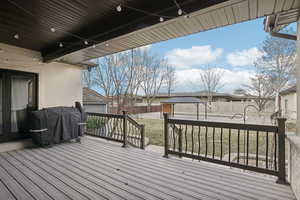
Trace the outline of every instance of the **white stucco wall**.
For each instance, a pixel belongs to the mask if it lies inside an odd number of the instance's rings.
[[[296,135],[288,138],[290,149],[288,158],[289,158],[290,179],[291,186],[297,199],[299,200],[300,198],[300,122],[299,124],[300,116],[300,96],[298,96],[297,101],[297,126]],[[297,74],[297,92],[299,95],[300,91],[300,18],[298,19],[297,48],[297,60],[296,64]]]
[[[79,101],[82,102],[82,93],[81,72],[82,68],[77,66],[55,62],[49,63],[40,63],[41,58],[40,54],[37,52],[0,43],[0,68],[5,69],[15,70],[29,72],[33,72],[38,74],[38,104],[39,108],[49,107],[56,106],[73,106],[75,101]]]
[[[296,62],[297,84],[297,93],[300,94],[300,18],[298,19],[297,34],[297,58]],[[298,99],[297,97],[297,125],[296,127],[297,129],[296,133],[299,137],[300,135],[300,122],[299,124],[300,116],[300,95]]]

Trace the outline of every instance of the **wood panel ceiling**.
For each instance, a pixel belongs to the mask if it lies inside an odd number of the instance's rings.
[[[196,11],[190,14],[190,18],[181,17],[137,31],[107,41],[98,45],[95,49],[89,48],[64,56],[61,59],[73,62],[94,58],[107,55],[129,49],[150,44],[157,42],[166,40],[216,28],[262,17],[279,13],[283,13],[292,10],[299,9],[300,5],[300,0],[230,0],[207,8]],[[109,46],[105,46],[106,42]],[[264,28],[262,23],[262,29]],[[292,21],[287,22],[291,23]]]
[[[134,48],[190,34],[212,29],[290,10],[300,8],[300,0],[177,0],[177,2],[184,11],[189,14],[189,18],[182,16],[178,17],[178,8],[173,0],[164,0],[160,1],[148,0],[25,0],[2,0],[0,8],[0,42],[41,52],[45,61],[58,60],[70,63],[79,63],[83,61]],[[165,22],[159,23],[159,16],[163,15],[172,16],[176,17],[171,19],[165,18]],[[122,4],[122,12],[116,12],[116,6]],[[149,13],[156,14],[157,16],[146,14],[140,11],[135,10],[136,8]],[[85,39],[88,39],[88,45],[83,44]],[[56,32],[51,32],[50,27],[55,28]],[[14,34],[18,34],[19,39],[14,38]],[[64,47],[58,47],[61,42]],[[91,47],[95,44],[97,44],[96,48]]]
[[[159,16],[177,16],[178,7],[173,0],[164,0],[160,1],[148,0],[2,0],[0,8],[0,42],[25,48],[41,52],[45,61],[49,61],[95,44],[104,42],[121,36],[159,23]],[[189,13],[218,4],[227,0],[177,0],[177,2],[184,11]],[[121,50],[133,45],[140,45],[139,41],[132,40],[128,43],[123,41],[120,47],[115,47]],[[122,4],[122,12],[117,12],[115,7]],[[51,33],[52,26],[56,31]],[[58,47],[61,42],[64,47]],[[87,39],[88,45],[83,43]],[[19,39],[13,37],[17,34]],[[158,16],[151,15],[156,13]],[[145,13],[151,13],[150,15]]]

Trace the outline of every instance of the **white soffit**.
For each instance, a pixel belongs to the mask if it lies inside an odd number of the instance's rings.
[[[268,16],[292,10],[300,9],[300,0],[229,0],[229,1],[204,9],[191,13],[190,18],[186,18],[183,16],[161,23],[112,39],[97,45],[95,48],[91,47],[77,51],[59,58],[59,60],[71,63],[77,63],[99,57],[150,44],[183,36],[195,33],[217,28],[228,25],[240,23],[241,22],[259,18],[264,16]],[[288,18],[291,19],[295,20],[295,18]],[[282,18],[284,21],[286,18]]]

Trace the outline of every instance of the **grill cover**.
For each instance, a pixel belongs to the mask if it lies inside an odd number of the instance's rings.
[[[85,121],[84,116],[84,112],[80,112],[80,110],[76,108],[70,107],[53,107],[51,108],[47,108],[37,111],[33,111],[31,115],[31,120],[32,124],[31,126],[31,130],[40,130],[47,129],[47,131],[43,131],[39,132],[40,131],[33,133],[33,141],[38,145],[42,146],[50,144],[56,144],[76,138],[83,135],[83,128],[78,124]]]

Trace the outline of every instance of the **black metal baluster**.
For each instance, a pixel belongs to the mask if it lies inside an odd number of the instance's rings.
[[[104,134],[108,133],[107,126],[108,126],[108,122],[105,117],[99,117],[100,124],[103,124],[102,128],[99,129],[99,135],[103,136],[107,136]]]
[[[229,145],[228,143],[229,147],[228,145],[229,149],[229,152],[228,161],[231,162],[231,129],[229,129]]]
[[[201,147],[201,138],[200,140],[201,134],[201,126],[198,126],[198,157],[200,155]]]
[[[93,135],[97,135],[97,127],[98,126],[94,127],[94,128],[90,130],[93,130],[93,133],[92,131]],[[96,123],[97,126],[97,120],[97,119],[95,119]]]
[[[256,167],[258,167],[258,158],[259,144],[259,131],[256,131]]]
[[[100,136],[104,135],[101,133],[105,132],[107,124],[108,123],[103,122],[103,117],[97,117],[96,119],[98,124],[96,125],[102,124],[104,125],[99,128],[97,128],[95,134]]]
[[[187,139],[187,124],[186,126],[185,129],[186,127],[185,132],[185,153],[187,153],[188,144]]]
[[[131,139],[130,139],[132,143],[136,145],[135,133],[135,129],[136,130],[134,125],[132,123],[131,125]]]
[[[106,123],[104,122],[103,117],[96,117],[97,125],[99,128],[95,129],[97,130],[95,134],[99,136],[100,136],[104,135],[102,134],[105,130]],[[103,127],[102,125],[103,123]]]
[[[135,128],[133,124],[131,124],[131,132],[130,136],[131,134],[130,138],[132,139],[130,139],[133,144],[136,144],[135,139]]]
[[[132,139],[131,137],[132,143],[134,143],[136,145],[137,145],[136,134],[136,127],[132,124],[131,123],[132,131]]]
[[[266,167],[268,170],[268,159],[269,161],[268,154],[268,142],[269,144],[268,137],[268,132],[266,132]]]
[[[131,136],[130,138],[131,132],[131,125],[129,122],[127,126],[126,129],[127,127],[127,132],[126,136],[127,138],[126,139],[128,143],[128,140],[131,144]]]
[[[112,126],[112,138],[116,139],[117,138],[117,134],[115,129],[116,127],[115,126],[117,123],[118,119],[116,118],[111,118],[113,119],[112,123],[113,121]]]
[[[179,153],[182,153],[182,126],[180,125],[179,131],[178,135],[179,133],[178,138],[178,144],[179,148],[178,146]],[[181,155],[178,156],[181,157]]]
[[[247,138],[246,141],[247,139],[246,144],[246,165],[248,165],[249,150],[249,130],[247,130],[247,134],[246,135]]]
[[[205,152],[205,157],[207,157],[208,149],[208,140],[207,135],[208,131],[208,127],[206,125],[205,139],[206,146],[205,149],[206,147]]]
[[[213,153],[212,157],[214,160],[215,152],[215,126],[213,129]]]
[[[123,120],[119,118],[118,121],[118,130],[119,128],[118,133],[118,137],[116,137],[120,140],[122,140],[122,134],[123,136],[122,132],[123,133],[122,127],[123,129],[122,121]]]
[[[240,129],[238,129],[238,141],[237,141],[238,143],[237,146],[238,144],[237,149],[237,163],[239,163],[240,155]]]
[[[111,135],[111,121],[107,116],[108,126],[108,130],[106,134],[107,137],[110,137]]]
[[[176,151],[176,139],[175,130],[175,126],[174,122],[172,126],[173,140],[173,150]]]
[[[274,132],[274,144],[275,142],[274,147],[274,168],[276,172],[277,170],[277,135],[279,134]]]
[[[117,139],[122,140],[123,140],[124,133],[123,135],[124,132],[123,127],[124,129],[123,124],[123,118],[119,118],[121,119],[118,119],[119,128],[120,130],[117,136]]]
[[[221,128],[221,137],[220,135],[221,139],[220,137],[221,143],[221,147],[220,160],[222,160],[223,154],[223,128]]]
[[[102,119],[100,117],[96,117],[95,115],[94,120],[95,118],[95,124],[96,122],[95,126],[96,126],[93,130],[93,135],[99,136],[100,134],[101,136],[101,130],[100,129],[102,128],[98,128],[98,127],[100,123],[99,121]]]
[[[192,124],[191,138],[192,136],[192,154],[194,154],[194,127]]]

